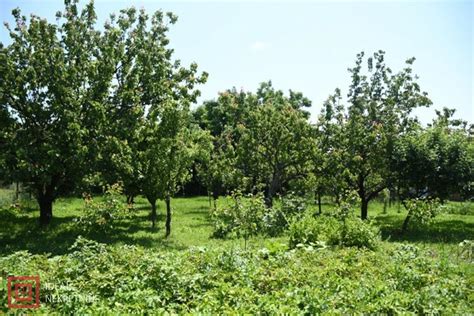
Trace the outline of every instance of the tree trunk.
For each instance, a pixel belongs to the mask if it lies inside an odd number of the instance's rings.
[[[214,207],[214,211],[218,210],[217,209],[217,203],[218,197],[219,195],[217,190],[214,190],[212,193]]]
[[[52,217],[52,208],[54,197],[53,199],[52,193],[48,192],[45,193],[41,192],[38,195],[37,199],[40,209],[40,217],[39,221],[41,226],[47,226],[50,224]]]
[[[278,185],[278,176],[274,174],[272,179],[269,184],[267,189],[265,192],[265,205],[268,207],[266,208],[271,208],[273,205],[273,198],[277,189]]]
[[[402,227],[402,233],[405,233],[407,231],[410,218],[412,217],[410,216],[412,215],[408,214],[405,219]]]
[[[264,200],[265,204],[267,208],[271,208],[273,205],[273,194],[270,190],[272,189],[268,188],[270,189],[268,190]]]
[[[361,201],[361,218],[362,220],[366,220],[368,216],[368,205],[370,198],[370,194],[368,197],[366,194],[365,182],[364,184],[365,177],[361,174],[359,174],[358,179],[358,192],[357,192]]]
[[[166,207],[166,223],[165,228],[166,226],[166,232],[165,237],[168,238],[171,232],[171,216],[172,216],[171,212],[171,208],[170,201],[171,199],[169,195],[167,195],[165,199]]]
[[[127,204],[132,205],[134,204],[134,197],[136,196],[132,195],[127,195]]]
[[[368,205],[369,201],[367,199],[363,198],[361,200],[361,218],[362,220],[366,220],[368,216]]]
[[[156,202],[156,200],[152,200],[154,201],[150,201],[151,207],[152,208],[151,213],[152,228],[155,228],[156,221],[157,217]]]
[[[321,195],[319,191],[318,190],[317,197],[318,203],[318,207],[319,215],[323,214],[322,213],[321,197]]]
[[[15,199],[16,204],[19,200],[19,182],[16,182],[15,198]]]
[[[341,205],[341,201],[339,200],[341,200],[340,195],[339,193],[335,193],[335,197],[334,195],[335,201],[337,206],[340,206]]]

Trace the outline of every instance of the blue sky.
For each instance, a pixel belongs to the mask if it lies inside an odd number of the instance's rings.
[[[201,87],[202,95],[200,101],[216,97],[218,92],[234,86],[240,89],[255,91],[259,83],[271,79],[275,87],[280,89],[301,91],[313,101],[312,114],[313,120],[319,112],[323,101],[339,86],[346,94],[350,79],[347,69],[353,65],[357,53],[361,51],[368,53],[381,49],[385,51],[388,65],[394,70],[401,69],[405,60],[413,56],[417,58],[413,71],[420,76],[419,82],[423,90],[427,91],[435,104],[429,109],[421,109],[415,112],[423,122],[429,122],[434,116],[434,109],[445,106],[457,109],[457,116],[474,123],[474,69],[473,56],[474,46],[473,35],[474,1],[348,1],[280,2],[262,1],[251,3],[247,1],[202,2],[194,1],[96,1],[97,11],[101,25],[110,14],[130,5],[152,11],[159,9],[176,13],[180,18],[170,31],[171,45],[176,51],[175,56],[187,64],[193,61],[210,74],[208,83]],[[10,10],[19,6],[25,14],[34,13],[52,20],[56,11],[62,9],[62,1],[35,0],[31,1],[18,1],[2,0],[0,4],[0,21],[11,21]],[[0,34],[0,42],[9,42],[7,31],[2,27]]]

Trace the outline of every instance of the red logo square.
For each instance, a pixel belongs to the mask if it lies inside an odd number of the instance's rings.
[[[18,302],[31,302],[33,298],[32,295],[32,289],[33,287],[31,283],[15,283],[14,286],[15,300]]]
[[[39,308],[40,306],[39,298],[40,290],[40,280],[39,276],[10,276],[7,278],[8,300],[8,308]],[[13,289],[14,295],[12,295],[12,285]],[[32,292],[34,287],[34,293]]]

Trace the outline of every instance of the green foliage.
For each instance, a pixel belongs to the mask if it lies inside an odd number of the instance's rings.
[[[263,217],[263,229],[264,233],[270,236],[277,236],[283,233],[293,221],[297,221],[303,217],[307,208],[306,199],[291,192],[280,199],[280,205],[275,205],[271,208],[267,208]]]
[[[456,202],[452,202],[446,204],[442,206],[442,211],[445,213],[453,214],[468,215],[474,215],[474,209],[472,205],[468,202],[460,202],[462,203]]]
[[[285,98],[279,103],[274,102],[262,104],[249,114],[244,124],[238,128],[242,135],[237,146],[238,154],[238,164],[245,167],[247,176],[255,183],[260,184],[265,188],[265,197],[267,206],[271,208],[274,196],[281,190],[284,183],[304,178],[309,171],[310,162],[315,144],[313,137],[314,132],[307,119],[302,112],[292,107]]]
[[[393,245],[377,253],[354,248],[322,249],[301,248],[289,251],[278,247],[246,250],[194,248],[179,252],[151,252],[139,247],[121,245],[117,247],[108,246],[79,237],[66,255],[51,257],[30,254],[26,251],[14,253],[0,259],[3,275],[39,275],[41,279],[40,308],[37,312],[44,314],[58,313],[103,314],[112,312],[123,314],[137,313],[204,314],[352,314],[356,313],[379,314],[413,313],[422,314],[459,314],[472,312],[474,307],[469,297],[472,287],[466,278],[466,273],[458,265],[448,262],[447,258],[433,258],[430,254],[416,247],[407,245]],[[0,311],[7,313],[6,300],[6,287],[0,287]]]
[[[308,112],[303,109],[312,103],[300,93],[290,91],[288,96],[280,90],[276,90],[269,81],[260,84],[256,93],[239,91],[235,89],[228,90],[220,94],[217,100],[205,102],[203,106],[194,112],[194,118],[202,128],[209,130],[214,137],[215,150],[212,156],[212,163],[208,172],[201,170],[200,176],[210,191],[215,193],[236,188],[251,190],[256,187],[263,188],[267,206],[271,206],[274,197],[280,192],[283,185],[296,180],[302,180],[308,172],[309,165],[314,147],[313,130],[308,120]]]
[[[346,219],[343,223],[341,234],[341,244],[349,247],[353,246],[358,247],[363,247],[374,250],[379,246],[380,238],[380,234],[379,229],[372,224],[357,217],[351,217],[350,219]]]
[[[452,193],[464,198],[472,197],[472,180],[474,176],[474,148],[472,140],[466,130],[448,124],[450,116],[437,118],[432,125],[425,129],[418,128],[400,138],[396,145],[393,160],[393,166],[397,175],[397,185],[402,199],[409,198],[418,198],[424,196],[428,196],[432,198],[447,199]]]
[[[85,205],[83,210],[83,214],[77,219],[77,225],[85,231],[98,230],[108,231],[112,229],[115,222],[123,219],[130,218],[130,206],[123,202],[123,191],[121,185],[118,183],[111,185],[107,185],[103,200],[101,201],[95,201],[90,195],[86,194],[84,196],[84,201]]]
[[[474,241],[470,240],[465,240],[460,243],[459,244],[459,256],[464,259],[472,263],[474,262]]]
[[[229,236],[243,237],[247,241],[249,237],[255,235],[262,230],[263,223],[262,220],[266,210],[262,194],[244,196],[241,191],[235,191],[232,195],[232,203],[230,207],[227,207],[213,211],[212,217],[214,222],[214,237],[223,238]]]
[[[310,245],[312,246],[320,244],[331,245],[339,245],[347,247],[361,247],[375,250],[379,246],[380,238],[380,233],[378,229],[370,223],[354,216],[353,214],[346,214],[341,216],[339,211],[339,215],[333,216],[329,215],[315,216],[312,214],[308,214],[300,220],[294,222],[290,225],[289,234],[289,244],[291,249],[303,245]]]
[[[230,236],[242,237],[256,235],[278,236],[288,229],[289,225],[303,217],[307,208],[305,199],[290,193],[288,196],[281,198],[281,203],[270,208],[266,207],[263,195],[262,193],[245,195],[240,191],[235,191],[232,196],[232,206],[212,211],[212,218],[214,225],[214,237],[222,238]]]
[[[414,108],[431,104],[427,94],[421,90],[416,77],[412,75],[413,58],[406,61],[406,67],[397,73],[392,73],[391,69],[385,64],[385,52],[378,51],[365,60],[363,52],[357,55],[355,66],[349,69],[352,79],[349,89],[347,111],[340,103],[342,99],[339,89],[328,100],[319,119],[318,126],[325,157],[330,162],[325,162],[317,173],[323,177],[326,170],[332,165],[339,168],[329,170],[329,175],[334,178],[327,183],[336,188],[336,192],[341,188],[341,179],[346,187],[358,192],[361,203],[361,218],[366,220],[368,203],[390,184],[390,180],[392,176],[391,160],[396,140],[416,126],[416,120],[412,119],[409,115]],[[333,177],[335,171],[339,174]]]
[[[316,245],[319,243],[323,243],[329,245],[334,245],[339,244],[341,231],[341,222],[334,217],[325,215],[316,217],[311,214],[308,214],[300,220],[292,223],[289,229],[289,244],[290,248],[294,248],[300,245]]]
[[[404,202],[405,206],[408,211],[408,216],[410,216],[415,223],[422,224],[428,224],[439,214],[442,209],[440,203],[438,199],[411,199]]]

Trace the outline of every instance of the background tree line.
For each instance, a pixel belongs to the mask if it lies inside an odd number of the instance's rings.
[[[362,52],[356,56],[355,66],[349,69],[350,81],[346,99],[338,88],[322,106],[321,113],[312,124],[308,110],[312,103],[303,94],[290,90],[288,94],[274,88],[270,82],[263,82],[255,92],[238,91],[233,88],[191,110],[199,95],[197,86],[206,82],[207,73],[198,71],[196,63],[184,68],[174,57],[167,35],[169,27],[177,21],[175,14],[158,11],[149,16],[145,11],[131,8],[111,16],[99,32],[92,1],[80,11],[76,0],[66,0],[64,12],[58,12],[55,24],[33,15],[28,19],[17,9],[12,12],[16,22],[14,26],[7,26],[12,41],[8,46],[0,44],[0,171],[3,182],[19,182],[31,189],[40,205],[40,224],[48,225],[53,217],[53,203],[58,196],[93,191],[108,184],[121,183],[128,202],[132,204],[134,197],[141,194],[150,202],[152,226],[157,220],[156,201],[162,198],[166,205],[166,236],[171,232],[171,199],[178,191],[187,192],[186,183],[200,184],[212,200],[235,191],[263,193],[266,207],[271,208],[275,197],[290,192],[315,198],[321,206],[321,195],[331,196],[339,203],[348,192],[356,192],[360,203],[360,217],[366,220],[370,201],[384,190],[403,202],[415,198],[446,200],[454,196],[470,200],[474,181],[474,160],[473,129],[468,123],[453,118],[454,110],[439,111],[433,123],[425,127],[411,114],[415,108],[430,106],[432,102],[419,85],[412,69],[414,58],[407,60],[405,68],[395,72],[386,65],[383,50],[366,58]]]

